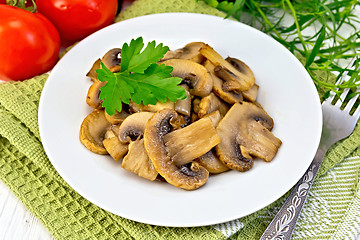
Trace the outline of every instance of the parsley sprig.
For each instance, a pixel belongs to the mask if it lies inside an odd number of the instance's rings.
[[[137,104],[142,104],[146,105],[150,104],[155,105],[158,101],[164,103],[169,100],[175,102],[179,99],[186,99],[186,93],[184,89],[177,85],[181,83],[182,79],[177,77],[172,77],[171,74],[173,67],[157,63],[169,49],[161,43],[156,45],[155,41],[149,42],[144,50],[143,37],[131,40],[129,45],[126,43],[123,44],[121,54],[120,72],[112,73],[102,62],[100,69],[96,70],[99,80],[107,83],[101,89],[99,98],[103,100],[102,106],[109,115],[113,115],[117,111],[122,111],[122,103],[129,104],[131,100]]]

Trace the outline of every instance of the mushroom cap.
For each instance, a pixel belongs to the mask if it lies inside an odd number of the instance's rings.
[[[130,114],[124,109],[127,107],[123,106],[126,104],[123,104],[121,112],[116,111],[115,114],[111,115],[105,112],[105,116],[108,121],[112,124],[121,124]]]
[[[205,184],[210,173],[196,162],[192,162],[178,167],[171,159],[164,144],[163,137],[172,130],[172,126],[174,122],[178,122],[178,115],[173,109],[163,109],[152,116],[146,125],[144,136],[144,143],[146,150],[158,173],[169,183],[175,186],[188,190],[193,190],[198,188]]]
[[[228,81],[233,81],[238,82],[238,90],[241,91],[245,91],[251,88],[251,86],[255,83],[255,79],[253,74],[246,74],[242,72],[241,72],[236,68],[229,62],[224,59],[220,54],[216,52],[213,48],[206,44],[205,46],[200,49],[200,53],[203,55],[210,61],[218,68],[218,71],[215,71],[217,75],[221,77],[223,80]],[[251,71],[249,67],[248,69]]]
[[[221,120],[216,129],[222,141],[215,147],[217,155],[222,162],[230,168],[242,171],[248,171],[253,165],[253,158],[250,156],[255,156],[263,159],[266,161],[270,161],[275,155],[282,142],[269,131],[273,125],[273,120],[263,109],[255,104],[247,102],[241,102],[233,105],[223,119]]]
[[[97,75],[96,70],[99,69],[100,69],[100,64],[101,60],[99,59],[97,59],[93,64],[90,70],[89,71],[86,75],[86,76],[90,77],[92,81],[95,81],[97,79]]]
[[[80,128],[80,140],[83,145],[88,149],[93,152],[99,154],[108,154],[108,153],[103,144],[104,137],[107,131],[112,125],[106,120],[103,110],[94,109],[94,111],[87,116],[83,121]]]
[[[199,51],[205,44],[206,43],[200,42],[191,42],[186,45],[182,48],[178,49],[174,51],[168,51],[164,56],[163,60],[174,59],[185,59],[193,61],[198,63],[202,63],[205,59],[203,55],[201,55]]]
[[[96,79],[90,87],[89,87],[86,99],[86,103],[91,107],[96,109],[100,109],[104,108],[102,107],[103,99],[102,101],[99,97],[101,90],[101,88],[107,83],[105,82],[101,82],[101,81]]]
[[[121,49],[119,48],[114,48],[110,50],[109,50],[102,58],[101,60],[108,69],[110,69],[116,66],[118,66],[120,65],[120,61],[119,54],[121,53]]]
[[[211,173],[213,174],[217,174],[230,170],[227,166],[220,161],[216,155],[215,148],[212,149],[203,155],[199,157],[196,161],[197,161]]]
[[[124,121],[123,121],[119,128],[118,135],[120,142],[124,143],[128,143],[132,140],[134,141],[142,137],[144,133],[145,127],[148,120],[152,117],[154,113],[148,112],[140,112],[129,115]]]
[[[188,82],[192,89],[190,89],[190,94],[202,97],[209,95],[213,87],[213,81],[211,77],[206,68],[202,65],[192,61],[184,59],[171,59],[163,62],[163,64],[173,67],[172,76],[175,77],[179,77],[183,79],[183,82]]]
[[[210,74],[213,80],[213,92],[220,98],[226,102],[233,104],[237,102],[239,102],[243,100],[243,97],[241,93],[233,91],[224,91],[223,89],[223,85],[224,81],[217,76],[216,76],[214,71],[215,67],[216,66],[209,61],[206,61],[204,65],[206,67]]]

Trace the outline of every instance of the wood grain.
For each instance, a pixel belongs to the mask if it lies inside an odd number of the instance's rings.
[[[25,240],[52,240],[54,239],[48,231],[33,215],[30,211],[26,209],[24,205],[20,202],[4,183],[0,181],[0,240],[20,239]]]

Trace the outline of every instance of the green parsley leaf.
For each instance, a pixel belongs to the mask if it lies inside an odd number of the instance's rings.
[[[125,43],[122,48],[121,57],[120,72],[113,73],[101,62],[101,69],[95,70],[98,74],[98,79],[106,83],[101,89],[99,98],[103,100],[103,106],[109,115],[113,115],[117,111],[122,111],[122,103],[129,104],[131,100],[138,104],[142,103],[146,105],[150,104],[154,105],[159,101],[163,103],[168,100],[175,102],[179,99],[186,99],[186,93],[184,89],[178,85],[183,79],[170,76],[173,68],[164,64],[158,65],[157,63],[170,48],[162,44],[156,45],[155,41],[150,42],[142,52],[144,45],[143,40],[140,36],[137,40],[132,39],[129,45]]]

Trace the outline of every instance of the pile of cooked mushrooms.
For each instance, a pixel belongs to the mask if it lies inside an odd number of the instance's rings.
[[[176,102],[158,103],[154,105],[123,104],[122,111],[110,116],[102,109],[102,102],[99,98],[100,89],[105,83],[98,80],[96,70],[100,68],[100,61],[113,72],[120,71],[121,52],[119,48],[112,49],[94,63],[87,75],[93,82],[88,91],[86,101],[94,110],[83,120],[80,131],[80,139],[83,145],[91,151],[98,154],[109,154],[116,161],[120,160],[123,168],[151,181],[158,179],[187,190],[194,190],[204,185],[210,174],[218,174],[232,169],[243,172],[251,169],[254,163],[254,158],[260,158],[267,162],[271,161],[276,154],[282,142],[272,134],[273,120],[256,100],[259,87],[255,82],[255,78],[251,69],[243,62],[236,58],[229,57],[225,59],[210,46],[202,42],[193,42],[180,49],[167,52],[164,57],[159,63],[174,67],[172,75],[183,79],[181,86],[186,90],[187,98]]]

